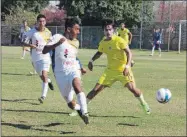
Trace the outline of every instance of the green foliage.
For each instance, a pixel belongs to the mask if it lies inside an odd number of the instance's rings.
[[[99,19],[100,20],[108,18],[112,19],[116,21],[124,21],[128,23],[130,28],[133,25],[138,25],[141,20],[141,13],[142,1],[140,0],[128,0],[124,1],[116,0],[100,0],[102,1],[96,0],[71,0],[65,1],[67,0],[60,0],[59,8],[63,8],[62,7],[66,10],[67,10],[67,14],[70,16],[80,16],[82,20],[83,18],[83,23],[84,25],[85,21],[96,19],[96,20]],[[146,21],[150,21],[153,17],[153,11],[152,13],[153,7],[153,2],[151,1],[147,2],[144,2],[144,20]]]
[[[18,5],[10,8],[9,11],[10,14],[5,15],[5,24],[8,25],[13,25],[11,24],[17,25],[15,24],[19,25],[23,23],[21,22],[26,19],[28,23],[28,24],[33,25],[35,23],[37,14],[33,12],[29,11],[23,10],[24,4],[20,4],[18,7]]]
[[[1,5],[1,9],[3,10],[0,10],[6,14],[9,14],[10,13],[8,9],[12,9],[11,8],[16,6],[18,5],[20,5],[18,6],[23,5],[23,10],[31,11],[32,12],[39,13],[42,9],[48,5],[49,0],[33,0],[35,1],[29,0],[23,0],[25,1],[17,0],[2,0]]]

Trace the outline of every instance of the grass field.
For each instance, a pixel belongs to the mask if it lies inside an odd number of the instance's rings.
[[[179,54],[176,52],[163,52],[162,57],[158,57],[158,53],[157,50],[154,57],[148,56],[151,51],[145,51],[133,50],[133,58],[136,63],[133,69],[137,85],[144,93],[144,97],[149,104],[152,110],[151,115],[146,115],[143,111],[138,101],[127,89],[122,87],[121,83],[117,82],[110,88],[106,89],[102,92],[87,106],[90,113],[90,123],[87,127],[79,117],[71,117],[67,114],[72,111],[67,107],[65,102],[61,96],[51,70],[50,75],[55,85],[55,91],[48,91],[48,94],[44,104],[40,105],[37,99],[41,94],[41,81],[37,75],[29,75],[29,71],[33,70],[32,67],[29,54],[27,54],[24,60],[20,60],[21,52],[21,47],[2,47],[2,80],[1,115],[2,113],[1,124],[2,136],[185,136],[186,134],[186,51]],[[87,94],[91,90],[104,70],[106,63],[106,56],[103,56],[94,63],[94,68],[93,72],[88,71],[88,73],[83,76],[83,84],[84,90]],[[157,89],[162,88],[162,87],[169,88],[172,93],[172,99],[166,104],[161,104],[156,101],[155,97]],[[85,67],[87,68],[87,64],[90,58],[97,50],[80,49],[79,57]]]

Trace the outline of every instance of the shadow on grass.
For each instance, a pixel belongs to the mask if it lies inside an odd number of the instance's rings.
[[[134,124],[123,123],[119,123],[116,125],[128,126],[138,126],[140,125]]]
[[[33,105],[40,105],[40,103],[27,102],[23,102],[23,101],[32,100],[36,100],[34,99],[17,99],[13,100],[7,99],[1,99],[1,101],[14,102],[25,103]]]
[[[49,127],[61,125],[65,125],[65,124],[65,123],[50,123],[51,124],[43,125],[45,127]],[[66,123],[66,124],[69,124],[71,123]]]
[[[20,110],[6,109],[2,109],[2,111],[7,111],[20,112],[32,112],[45,113],[59,114],[68,114],[70,113],[64,112],[56,112],[46,111],[32,110]]]
[[[93,117],[122,117],[135,118],[139,118],[141,117],[129,116],[104,116],[92,115],[91,114],[88,116]]]
[[[77,132],[69,131],[59,131],[46,129],[38,128],[32,128],[36,125],[30,125],[20,124],[6,123],[2,122],[4,123],[1,123],[2,127],[4,125],[5,126],[9,126],[21,129],[26,130],[32,130],[46,132],[58,132],[60,134],[72,134]],[[59,123],[62,124],[64,123]]]
[[[3,75],[18,75],[31,76],[38,76],[35,74],[36,75],[30,74],[25,74],[13,73],[0,73]]]

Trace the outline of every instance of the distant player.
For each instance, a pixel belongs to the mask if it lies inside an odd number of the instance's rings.
[[[19,37],[21,41],[22,42],[23,42],[23,38],[24,34],[30,30],[30,27],[28,27],[27,20],[24,20],[20,30],[20,34]],[[26,52],[26,51],[30,52],[30,48],[28,47],[23,46],[22,56],[21,59],[24,59]]]
[[[88,93],[87,98],[87,103],[88,103],[100,92],[105,88],[107,87],[111,87],[116,81],[120,81],[123,85],[123,86],[128,88],[140,102],[140,103],[147,114],[150,114],[150,109],[148,105],[144,99],[142,91],[136,87],[134,78],[133,73],[131,69],[131,63],[132,55],[131,51],[128,46],[128,41],[123,39],[120,37],[113,34],[114,30],[114,25],[112,21],[110,20],[106,20],[103,25],[104,33],[106,37],[106,39],[101,40],[99,44],[98,50],[96,53],[88,63],[88,67],[92,72],[93,68],[93,62],[97,59],[104,53],[107,55],[108,64],[103,74],[102,74],[94,88]]]
[[[125,27],[125,23],[121,23],[121,27],[117,30],[118,37],[119,36],[124,39],[124,40],[128,42],[128,47],[131,43],[132,39],[132,33],[129,31],[130,30]],[[131,66],[131,67],[135,64],[133,60],[132,59]]]
[[[151,56],[155,55],[154,54],[154,51],[156,47],[159,51],[159,56],[161,56],[161,46],[160,48],[161,42],[161,38],[162,32],[161,34],[162,31],[158,28],[154,31],[153,38],[152,51],[150,55]]]
[[[40,98],[38,98],[39,102],[42,104],[47,95],[48,89],[48,85],[51,90],[54,90],[54,87],[49,77],[48,79],[48,73],[50,68],[51,60],[50,55],[49,53],[45,54],[42,53],[42,50],[49,40],[51,36],[51,32],[45,27],[46,23],[46,18],[44,15],[40,14],[37,17],[37,26],[32,29],[26,33],[25,32],[24,45],[31,47],[31,53],[32,61],[34,65],[35,70],[36,70],[40,77],[43,82],[42,83],[42,94]],[[30,43],[31,40],[31,45]]]
[[[78,19],[72,18],[71,19],[67,19],[65,23],[65,31],[64,36],[60,34],[55,34],[51,39],[49,43],[44,47],[43,52],[44,54],[49,52],[49,51],[53,50],[54,54],[53,52],[54,57],[53,61],[55,61],[54,70],[55,78],[58,86],[60,90],[62,96],[65,100],[67,103],[68,107],[72,109],[77,111],[79,115],[83,120],[85,124],[89,124],[88,116],[86,100],[86,98],[85,94],[82,89],[81,84],[81,79],[80,72],[78,67],[76,58],[78,52],[79,42],[77,39],[78,34],[80,33],[80,28]],[[78,102],[77,104],[73,98],[74,92],[75,92],[77,97]]]

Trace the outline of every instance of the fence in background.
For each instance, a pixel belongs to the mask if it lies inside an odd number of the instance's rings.
[[[99,26],[84,26],[82,27],[81,28],[81,32],[78,38],[80,41],[80,48],[89,48],[96,49],[98,46],[99,41],[102,39],[103,35],[103,31],[101,27]],[[167,51],[168,47],[168,35],[169,33],[168,24],[160,23],[154,23],[154,25],[150,25],[148,26],[144,25],[142,31],[142,39],[141,48],[144,49],[150,49],[152,48],[151,41],[152,43],[153,31],[154,27],[157,26],[163,29],[162,42],[162,49]],[[5,45],[6,46],[11,45],[13,46],[20,45],[20,42],[18,38],[19,34],[20,26],[13,25],[11,26],[7,26],[3,25],[5,26],[1,26],[1,45]],[[171,33],[170,34],[171,38],[170,39],[170,45],[169,49],[172,50],[178,50],[179,34],[179,22],[176,22],[170,29]],[[133,29],[129,29],[133,35],[132,44],[131,42],[130,48],[135,48],[139,49],[140,47],[140,29],[138,28],[131,28]],[[64,30],[64,26],[47,26],[52,33],[53,35],[57,33],[59,33],[63,34]],[[182,38],[181,41],[181,50],[186,50],[186,38]],[[186,28],[186,24],[182,29],[182,37],[186,36],[187,31]]]

